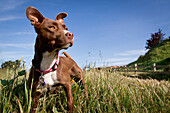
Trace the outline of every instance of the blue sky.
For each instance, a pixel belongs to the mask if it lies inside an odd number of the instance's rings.
[[[31,65],[31,61],[33,57],[34,53],[34,45],[36,37],[36,34],[28,19],[26,17],[26,7],[31,6],[36,7],[44,16],[51,19],[55,19],[56,15],[60,12],[67,12],[68,16],[65,20],[65,22],[70,31],[75,34],[74,46],[65,51],[82,67],[89,63],[89,62],[93,64],[96,62],[96,66],[105,66],[120,65],[124,65],[136,60],[140,55],[146,54],[145,47],[146,40],[150,38],[151,33],[157,32],[159,28],[163,30],[161,31],[166,34],[164,38],[170,36],[170,1],[168,0],[1,0],[0,5],[0,64],[6,61],[19,59],[23,56],[27,64],[28,69]]]

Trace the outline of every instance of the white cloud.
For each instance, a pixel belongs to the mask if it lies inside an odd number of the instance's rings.
[[[109,62],[123,62],[136,60],[139,56],[144,54],[147,52],[144,50],[130,50],[120,53],[118,53],[113,56],[113,58],[107,59],[104,61]]]
[[[2,17],[0,18],[0,22],[5,21],[13,20],[18,19],[22,19],[24,17],[14,16],[10,16],[6,17]]]
[[[136,58],[134,58],[134,60],[121,61],[109,62],[102,62],[104,63],[100,62],[95,63],[97,64],[96,67],[101,67],[114,66],[119,66],[126,65],[136,60]]]
[[[118,53],[114,56],[128,56],[137,55],[141,55],[147,52],[148,51],[142,50],[130,50],[120,53]]]
[[[138,57],[126,57],[116,58],[117,57],[113,58],[105,60],[105,61],[109,63],[110,67],[111,66],[115,65],[114,66],[120,65],[118,66],[122,65],[126,65],[138,59],[136,58]]]
[[[144,54],[148,51],[142,50],[127,50],[127,51],[120,53],[115,54],[112,58],[106,59],[103,61],[99,60],[95,61],[97,62],[97,67],[100,66],[98,67],[105,65],[103,64],[108,64],[105,66],[117,66],[126,65],[134,61],[136,61],[139,56]]]
[[[117,57],[113,58],[104,60],[107,62],[115,62],[122,61],[133,60],[135,58],[127,57],[118,58]]]
[[[4,0],[6,1],[2,1],[0,7],[1,11],[5,11],[14,9],[23,4],[24,2],[25,4],[25,1],[11,0]]]
[[[11,47],[24,48],[32,48],[34,44],[32,43],[28,44],[0,44],[0,47]]]
[[[22,57],[31,57],[32,55],[33,54],[29,54],[24,52],[13,51],[9,51],[11,52],[0,52],[0,57],[1,55],[0,60],[9,59],[18,59]]]
[[[0,37],[8,36],[19,35],[31,35],[35,33],[31,32],[15,32],[17,33],[12,33],[0,34]]]
[[[24,35],[22,34],[27,35],[25,34],[29,35],[34,33],[31,32],[18,32],[11,34],[14,35]]]
[[[125,61],[123,62],[119,62],[111,63],[110,66],[121,66],[126,65],[130,63],[129,61]]]

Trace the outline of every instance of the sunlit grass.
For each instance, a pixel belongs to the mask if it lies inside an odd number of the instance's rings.
[[[157,112],[167,113],[170,109],[169,110],[170,102],[170,94],[169,90],[170,86],[169,81],[158,81],[154,79],[145,79],[147,80],[142,79],[126,77],[117,73],[112,73],[105,71],[90,70],[90,71],[84,72],[85,77],[88,90],[88,99],[84,94],[83,89],[82,91],[78,84],[72,81],[72,90],[74,98],[74,104],[75,112],[84,113],[88,113],[101,112],[99,113],[107,112],[111,113],[116,112],[122,112],[126,113],[130,112],[137,113],[159,113]],[[16,113],[20,112],[27,113],[31,113],[31,90],[27,89],[26,81],[25,77],[19,79],[14,77],[14,81],[10,84],[3,86],[1,84],[0,93],[0,113]],[[62,87],[60,87],[56,94],[48,94],[43,96],[40,100],[40,102],[37,108],[37,113],[49,113],[67,112],[66,96],[64,91]],[[15,71],[14,73],[11,73],[11,76],[14,76]]]

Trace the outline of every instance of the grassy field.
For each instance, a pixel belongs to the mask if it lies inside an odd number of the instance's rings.
[[[75,112],[82,113],[116,113],[114,112],[123,113],[166,113],[170,112],[170,85],[169,81],[161,80],[163,81],[158,81],[155,79],[141,79],[128,77],[121,75],[118,73],[112,73],[105,71],[96,71],[92,70],[90,71],[84,72],[88,89],[88,98],[85,97],[83,92],[78,85],[74,82],[72,82],[72,92],[73,90]],[[3,113],[19,113],[17,112],[26,113],[31,113],[30,108],[31,110],[31,91],[27,90],[27,86],[26,84],[27,80],[27,76],[17,77],[16,70],[11,72],[5,72],[2,74],[7,74],[8,79],[3,78],[7,75],[0,76],[7,81],[1,82],[0,93],[0,112]],[[67,113],[66,97],[64,91],[61,86],[57,94],[53,94],[45,95],[41,98],[40,103],[37,108],[37,113],[55,113],[62,112]],[[11,80],[11,78],[16,78],[14,79]],[[8,77],[12,75],[13,77]],[[28,72],[27,75],[28,77]]]

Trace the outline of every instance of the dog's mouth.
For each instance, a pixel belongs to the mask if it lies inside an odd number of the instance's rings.
[[[59,46],[54,47],[54,45],[53,48],[55,48],[56,50],[67,49],[73,45],[73,43],[72,42],[68,42],[67,44]]]
[[[73,45],[73,44],[74,43],[70,42],[65,45],[60,48],[62,49],[67,49]]]

